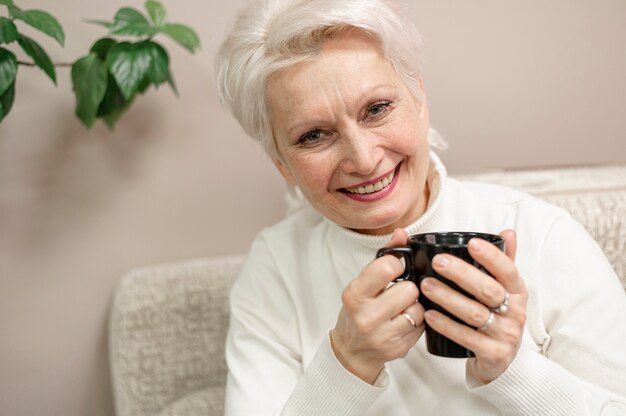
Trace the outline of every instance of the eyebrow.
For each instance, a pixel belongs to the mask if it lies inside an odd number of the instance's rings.
[[[391,84],[378,84],[372,88],[368,88],[362,95],[357,98],[357,102],[361,102],[364,101],[365,97],[372,95],[377,91],[383,89],[390,89],[397,90],[397,85]],[[309,120],[304,122],[295,124],[287,129],[287,134],[290,135],[296,130],[299,130],[302,126],[317,125],[321,123],[321,121],[313,120]]]

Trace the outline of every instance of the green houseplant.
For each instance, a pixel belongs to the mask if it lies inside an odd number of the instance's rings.
[[[159,35],[167,36],[190,52],[195,53],[200,46],[200,40],[195,31],[186,25],[168,22],[166,8],[157,0],[146,0],[145,7],[147,14],[130,7],[124,7],[118,10],[112,21],[92,20],[87,21],[102,26],[108,30],[107,36],[96,40],[86,55],[77,59],[71,66],[71,79],[76,100],[75,114],[88,129],[100,118],[112,129],[120,117],[132,104],[135,98],[151,87],[157,88],[167,82],[176,94],[176,88],[170,70],[169,55],[163,46],[153,39]],[[0,0],[0,6],[5,6],[6,16],[0,15],[0,123],[9,114],[16,95],[16,82],[19,66],[37,66],[56,84],[57,77],[55,68],[68,65],[54,63],[39,43],[20,32],[20,25],[25,24],[52,38],[63,46],[65,39],[64,31],[58,20],[46,11],[35,9],[24,10],[17,6],[13,0]],[[20,51],[32,59],[32,63],[18,60],[14,50]]]

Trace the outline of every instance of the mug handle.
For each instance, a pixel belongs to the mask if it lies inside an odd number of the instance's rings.
[[[405,269],[403,274],[402,274],[393,280],[396,282],[407,280],[412,280],[413,262],[414,253],[411,246],[407,246],[389,247],[385,247],[378,250],[376,254],[376,258],[382,257],[387,254],[391,254],[399,258],[404,258],[405,262]]]

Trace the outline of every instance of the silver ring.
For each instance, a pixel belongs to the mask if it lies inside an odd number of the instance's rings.
[[[407,320],[413,327],[414,328],[418,327],[417,326],[415,321],[414,320],[408,313],[405,312],[399,315],[401,316]]]
[[[485,331],[491,324],[495,318],[494,312],[491,309],[489,312],[489,315],[487,319],[483,325],[478,329],[484,331]]]
[[[492,310],[500,314],[503,314],[507,312],[509,308],[509,294],[506,290],[505,293],[505,297],[502,303],[494,308]]]

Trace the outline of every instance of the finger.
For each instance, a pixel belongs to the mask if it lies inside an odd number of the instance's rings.
[[[425,328],[424,313],[423,307],[416,303],[415,305],[407,308],[391,320],[392,322],[402,334],[417,330],[421,334]]]
[[[508,229],[501,232],[499,235],[505,239],[505,252],[508,257],[514,262],[516,257],[517,241],[516,233],[513,229]]]
[[[391,237],[387,244],[386,243],[385,247],[393,247],[407,244],[408,239],[408,235],[404,229],[400,228],[396,228],[393,232]]]
[[[434,278],[425,278],[422,282],[420,287],[424,296],[450,313],[474,328],[481,328],[487,320],[490,314],[490,310],[485,305],[470,298],[451,288],[444,283]]]
[[[389,319],[405,311],[416,304],[417,299],[419,296],[419,291],[415,283],[408,281],[403,281],[398,283],[388,290],[380,294],[375,301],[374,306],[376,308]]]
[[[382,287],[378,287],[378,278],[374,281],[368,280],[364,283],[368,286],[370,286],[374,289],[366,291],[368,295],[376,295],[382,291],[387,289],[395,284],[394,280],[400,276],[405,272],[404,267],[404,263],[397,256],[382,256],[382,258],[397,258],[402,269],[390,275],[386,269],[389,268],[397,269],[397,265],[379,265],[379,267],[383,269],[381,277],[384,279],[384,284]],[[408,240],[408,236],[405,230],[397,227],[392,234],[390,239],[384,247],[394,247],[404,245],[406,245]],[[378,273],[377,268],[374,268],[373,273]],[[375,258],[370,264],[377,261]]]
[[[393,256],[386,255],[379,258],[372,260],[361,272],[358,277],[350,282],[343,291],[355,299],[375,298],[384,290],[388,283],[404,273],[405,267],[401,260]]]
[[[417,324],[416,322],[410,314],[405,311],[401,313],[398,316],[403,318],[411,325],[412,329],[416,329],[417,328]]]
[[[408,352],[417,342],[425,330],[425,325],[423,322],[415,327],[406,319],[401,315],[397,315],[391,323],[393,326],[394,335],[390,337],[390,342],[386,345],[396,352],[391,353],[391,357],[396,358],[404,357]],[[392,347],[395,343],[396,347]]]
[[[424,308],[420,303],[414,302],[414,303],[406,308],[405,309],[406,312],[410,313],[410,314],[418,325],[424,321],[424,312],[425,312]]]
[[[478,238],[474,238],[469,241],[468,248],[469,252],[473,259],[477,261],[482,266],[511,294],[521,293],[525,292],[525,286],[512,259],[492,244],[484,240]],[[503,294],[495,300],[505,298]]]
[[[481,331],[477,331],[466,325],[459,323],[439,312],[435,310],[428,310],[425,314],[425,322],[435,331],[462,346],[468,349],[478,356],[484,355],[488,351],[492,351],[497,348],[497,341],[487,335]]]
[[[439,254],[433,258],[433,269],[442,276],[454,283],[477,299],[482,303],[490,307],[494,307],[500,304],[505,295],[505,290],[499,282],[463,260],[448,254]],[[505,257],[503,253],[499,252],[501,256]],[[426,293],[426,288],[422,288]]]

